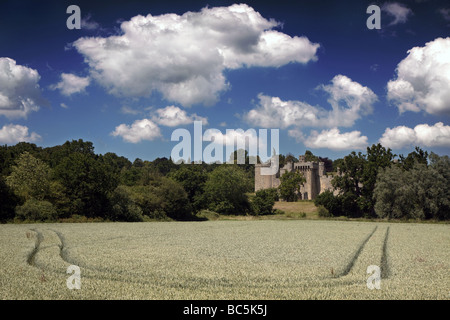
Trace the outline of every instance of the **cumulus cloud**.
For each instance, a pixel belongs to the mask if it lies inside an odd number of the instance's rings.
[[[396,79],[389,81],[387,85],[388,99],[398,107],[400,113],[408,111],[418,112],[422,110],[427,113],[439,115],[442,114],[450,114],[450,37],[444,38],[438,38],[430,42],[426,43],[424,47],[415,47],[409,50],[407,57],[398,64],[396,71],[397,75]]]
[[[137,143],[146,140],[151,141],[161,136],[160,128],[155,123],[148,119],[135,120],[131,126],[125,124],[121,124],[115,128],[115,130],[110,134],[113,136],[120,136],[125,141],[132,143]]]
[[[394,19],[390,22],[389,26],[396,25],[396,24],[405,23],[410,15],[412,15],[412,10],[407,7],[403,4],[402,4],[394,2],[392,3],[385,3],[382,7],[381,9],[390,15]]]
[[[0,60],[0,115],[4,115],[8,118],[26,118],[30,112],[39,110],[40,105],[44,103],[43,98],[42,100],[39,84],[40,76],[36,70],[16,64],[15,60],[3,56]]]
[[[387,128],[383,134],[379,141],[383,146],[392,148],[393,149],[403,149],[401,148],[417,145],[427,147],[450,147],[450,126],[444,125],[441,121],[432,126],[425,124],[420,124],[412,128],[404,126],[398,126],[394,128]]]
[[[9,124],[3,126],[0,130],[0,143],[5,144],[11,144],[9,145],[15,144],[19,142],[35,142],[41,139],[41,136],[34,132],[33,131],[30,135],[28,127],[20,125]]]
[[[293,126],[300,127],[312,127],[316,126],[325,127],[339,127],[337,126],[349,127],[353,125],[359,118],[372,112],[372,106],[378,99],[375,93],[371,90],[343,75],[337,75],[331,80],[331,84],[318,86],[318,89],[322,90],[328,93],[329,97],[328,101],[332,108],[330,111],[318,106],[313,106],[307,103],[299,101],[284,101],[277,97],[272,97],[261,94],[258,95],[259,103],[257,107],[244,114],[244,119],[250,123],[261,127],[286,128]]]
[[[177,126],[193,123],[195,121],[201,121],[205,125],[208,123],[206,118],[199,116],[196,114],[188,115],[185,110],[180,109],[179,107],[173,106],[167,106],[167,107],[155,110],[155,114],[152,118],[153,121],[161,125],[172,127]]]
[[[317,60],[316,52],[320,44],[311,43],[306,37],[290,36],[273,29],[281,24],[263,17],[252,8],[245,4],[236,4],[228,7],[203,8],[200,12],[187,12],[182,15],[173,14],[136,16],[121,24],[121,34],[104,38],[100,37],[83,37],[74,42],[73,46],[83,55],[90,68],[91,76],[113,94],[137,97],[148,96],[154,91],[159,91],[165,99],[187,106],[194,104],[212,105],[217,101],[220,93],[229,87],[223,72],[226,69],[235,69],[254,66],[277,67],[290,63],[304,63]]]
[[[91,30],[95,30],[100,28],[100,24],[93,20],[92,19],[91,14],[88,14],[87,16],[81,19],[81,28],[84,29]]]
[[[49,87],[53,90],[59,89],[61,93],[66,96],[69,96],[73,94],[83,92],[90,83],[89,77],[80,77],[73,74],[65,73],[61,73],[61,81],[56,84]]]
[[[366,136],[361,136],[361,131],[354,131],[342,133],[336,128],[332,128],[328,130],[323,130],[320,132],[313,130],[311,131],[310,136],[306,137],[301,131],[297,129],[289,130],[288,133],[291,137],[293,137],[299,142],[303,142],[307,148],[325,148],[337,151],[348,150],[363,149],[367,147],[368,143]]]

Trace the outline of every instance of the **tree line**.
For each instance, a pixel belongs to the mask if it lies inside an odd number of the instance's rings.
[[[332,186],[338,192],[327,191],[317,196],[314,203],[322,208],[322,215],[375,218],[418,219],[426,219],[445,220],[450,219],[450,161],[448,156],[440,156],[432,152],[429,154],[418,147],[406,156],[401,155],[397,158],[390,148],[386,149],[380,143],[367,148],[366,154],[353,152],[343,158],[335,161],[338,172],[332,180]]]
[[[197,220],[204,218],[204,211],[222,214],[245,214],[258,215],[273,214],[276,200],[297,201],[300,185],[306,182],[300,172],[289,172],[280,177],[281,183],[278,188],[259,190],[254,195],[254,165],[250,163],[248,154],[245,150],[246,164],[215,164],[177,164],[165,157],[146,162],[138,158],[133,161],[114,153],[96,154],[92,142],[80,140],[68,141],[61,145],[43,148],[31,143],[22,142],[12,146],[0,146],[0,222],[15,221],[57,221],[74,219],[120,221],[145,221],[149,219]],[[400,155],[398,160],[391,150],[378,144],[367,148],[367,154],[353,152],[341,159],[333,160],[316,156],[310,151],[305,152],[305,161],[323,161],[327,172],[335,171],[332,184],[337,192],[325,191],[314,200],[322,216],[332,216],[431,219],[450,219],[450,164],[449,157],[426,152],[418,148],[406,156]],[[299,161],[291,154],[279,155],[280,166],[289,161]],[[243,149],[234,153],[235,160]]]
[[[80,140],[68,141],[61,145],[45,148],[39,147],[34,144],[22,142],[12,146],[0,146],[0,221],[54,221],[79,218],[95,220],[124,221],[143,221],[150,219],[194,220],[199,218],[198,213],[205,209],[224,214],[258,214],[246,193],[253,192],[254,180],[254,165],[176,164],[170,159],[163,157],[148,162],[138,158],[133,161],[114,153],[96,154],[92,142]]]

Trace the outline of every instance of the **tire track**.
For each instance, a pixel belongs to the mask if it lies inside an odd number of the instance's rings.
[[[28,254],[27,259],[27,263],[31,266],[35,267],[35,257],[37,253],[38,252],[42,241],[43,241],[43,234],[35,229],[29,229],[32,231],[36,233],[36,237],[35,246],[33,250]]]
[[[375,232],[377,230],[378,226],[375,226],[375,228],[373,230],[366,238],[361,244],[346,267],[340,274],[336,275],[337,278],[339,278],[347,275],[352,269],[354,265],[360,254],[364,248],[366,244]]]
[[[388,226],[386,231],[384,240],[383,244],[381,260],[380,262],[381,276],[382,279],[387,279],[390,275],[390,270],[388,260],[387,247],[390,227]]]
[[[60,245],[58,245],[60,249],[59,256],[60,254],[61,259],[67,263],[76,265],[77,264],[71,261],[70,260],[67,253],[67,247],[66,242],[64,236],[61,232],[52,229],[48,229],[55,233],[58,237],[60,242]]]

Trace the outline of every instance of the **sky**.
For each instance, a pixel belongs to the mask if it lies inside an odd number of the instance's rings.
[[[40,1],[0,1],[0,144],[13,145],[23,140],[45,148],[80,139],[93,142],[96,153],[113,152],[132,161],[137,158],[148,160],[171,156],[173,150],[180,142],[171,136],[180,129],[191,133],[191,142],[198,138],[204,150],[210,143],[205,133],[214,133],[216,143],[230,144],[234,136],[241,137],[246,133],[251,144],[262,140],[259,129],[279,130],[279,153],[299,155],[308,150],[319,156],[335,159],[343,157],[353,151],[366,153],[366,147],[378,143],[406,156],[416,146],[441,155],[450,155],[450,3],[438,0],[364,1],[208,1]],[[81,9],[78,21],[74,10],[67,10],[71,4]],[[200,124],[202,137],[194,134],[194,123]],[[380,12],[368,10],[369,5],[376,5]],[[271,139],[260,147],[271,148]],[[380,20],[380,28],[368,28]]]

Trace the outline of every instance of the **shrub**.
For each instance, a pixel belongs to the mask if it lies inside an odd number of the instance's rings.
[[[136,203],[132,200],[131,193],[126,186],[118,186],[114,191],[112,195],[110,200],[112,206],[111,211],[108,215],[109,218],[114,221],[123,221],[136,222],[143,221],[143,212],[141,208],[135,204]]]
[[[198,218],[202,219],[211,220],[215,220],[219,219],[220,216],[221,215],[216,212],[208,210],[201,210],[197,215]]]
[[[318,216],[321,217],[331,217],[332,215],[324,206],[320,205],[318,207]]]
[[[32,198],[28,200],[22,205],[16,207],[16,217],[21,220],[42,221],[53,221],[58,218],[58,214],[54,206],[50,202],[46,201],[42,201]]]
[[[247,194],[246,194],[251,188],[251,182],[246,175],[245,171],[236,165],[223,165],[216,168],[208,174],[208,180],[206,181],[204,190],[205,201],[207,204],[209,210],[217,212],[221,214],[244,214],[251,210]]]
[[[277,190],[274,188],[270,189],[265,189],[257,191],[255,196],[253,197],[252,201],[252,205],[253,213],[257,215],[263,215],[272,214],[273,212],[273,207],[275,203],[277,195]]]

